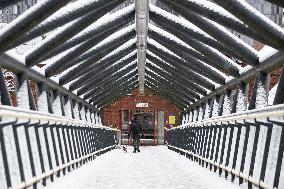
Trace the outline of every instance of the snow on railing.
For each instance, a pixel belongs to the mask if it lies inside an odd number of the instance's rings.
[[[0,158],[4,160],[0,162],[0,185],[4,187],[21,189],[33,186],[35,187],[40,184],[44,185],[58,177],[65,174],[70,171],[81,166],[87,162],[93,160],[96,156],[114,149],[116,145],[117,130],[112,128],[103,126],[98,119],[95,123],[74,119],[52,114],[22,109],[16,107],[0,106],[0,141],[1,149]]]
[[[207,167],[216,172],[222,177],[235,181],[238,179],[238,184],[250,187],[254,185],[258,187],[268,189],[284,187],[283,179],[284,181],[283,168],[283,154],[284,150],[283,146],[284,136],[284,104],[246,111],[236,113],[202,120],[184,124],[173,128],[167,129],[167,144],[170,149],[185,155],[190,159],[200,163],[200,165]]]

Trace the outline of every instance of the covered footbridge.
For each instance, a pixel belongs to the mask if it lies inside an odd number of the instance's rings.
[[[41,0],[0,30],[0,188],[101,188],[243,188],[284,189],[284,183],[284,116],[284,30],[243,0],[159,0],[167,11],[144,0],[138,0],[121,9],[117,8],[126,0]],[[177,127],[165,127],[165,146],[142,147],[140,154],[132,154],[129,146],[127,154],[120,149],[120,129],[103,125],[103,109],[137,88],[142,97],[146,87],[174,104],[181,110],[181,121]],[[232,31],[263,44],[263,48],[259,52],[233,34]],[[19,3],[21,0],[0,0],[0,9]],[[280,7],[284,7],[283,0],[264,0]],[[270,75],[278,73],[275,87],[271,82]],[[32,43],[32,47],[25,47]],[[17,52],[24,48],[22,53]]]

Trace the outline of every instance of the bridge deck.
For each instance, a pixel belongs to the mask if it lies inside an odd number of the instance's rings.
[[[174,152],[169,150],[163,146],[158,147],[142,147],[140,153],[134,154],[132,152],[132,148],[128,147],[128,153],[124,153],[121,149],[114,150],[101,156],[79,169],[72,172],[67,176],[59,178],[47,187],[49,189],[65,188],[72,189],[78,188],[82,189],[87,188],[107,189],[112,188],[121,188],[126,189],[131,188],[166,188],[183,189],[188,188],[209,189],[236,189],[240,187],[220,177],[215,173],[211,172],[205,168],[201,167],[183,156],[178,155]]]

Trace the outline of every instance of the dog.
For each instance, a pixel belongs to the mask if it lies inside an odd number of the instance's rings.
[[[126,146],[122,146],[123,151],[126,153],[127,153],[127,147]]]

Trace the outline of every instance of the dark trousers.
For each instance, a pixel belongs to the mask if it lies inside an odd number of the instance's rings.
[[[134,150],[139,150],[140,139],[139,138],[137,139],[133,139],[133,144]]]

